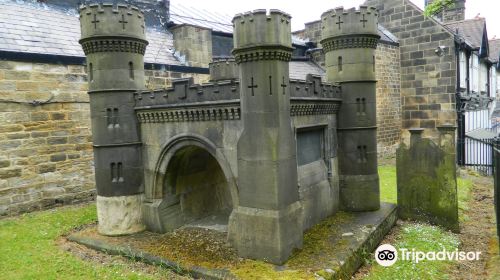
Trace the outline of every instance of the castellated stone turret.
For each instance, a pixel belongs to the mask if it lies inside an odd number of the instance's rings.
[[[237,144],[239,205],[232,212],[229,223],[229,239],[237,250],[240,256],[267,260],[274,263],[284,263],[294,248],[302,247],[301,207],[298,190],[296,148],[295,136],[291,124],[290,103],[289,63],[292,53],[291,30],[290,15],[277,10],[255,10],[255,11],[237,15],[233,18],[234,32],[234,57],[240,68],[240,90],[243,131]]]
[[[239,78],[239,71],[238,66],[233,58],[225,57],[218,58],[213,58],[213,61],[209,64],[210,74],[210,81],[230,80],[234,80]]]
[[[325,63],[327,71],[327,78],[329,82],[339,82],[342,88],[343,96],[342,105],[339,112],[338,134],[339,140],[340,195],[341,203],[345,210],[358,211],[376,210],[380,207],[379,196],[379,180],[377,170],[376,111],[375,51],[379,38],[377,30],[377,21],[378,13],[376,9],[371,7],[361,6],[359,10],[352,9],[346,10],[342,7],[327,11],[321,15],[322,27],[322,38],[321,43],[325,52]]]
[[[141,145],[137,119],[134,112],[134,92],[145,89],[143,58],[147,44],[144,29],[144,15],[140,10],[134,7],[123,5],[114,6],[110,4],[95,4],[80,7],[81,35],[80,43],[87,57],[92,132],[93,138],[97,195],[98,229],[100,233],[107,235],[115,235],[128,234],[144,230],[141,213],[143,186],[141,154]]]

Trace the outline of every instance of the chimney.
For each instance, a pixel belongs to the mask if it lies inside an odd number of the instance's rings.
[[[450,7],[444,9],[444,11],[436,15],[435,17],[439,20],[444,23],[446,23],[464,20],[465,18],[465,4],[466,0],[455,0],[453,5]],[[437,0],[426,0],[425,2],[425,6],[426,6],[436,1]]]

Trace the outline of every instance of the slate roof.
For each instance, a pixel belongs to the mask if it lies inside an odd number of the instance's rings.
[[[189,7],[181,4],[176,1],[170,1],[170,20],[174,25],[184,24],[188,24],[207,28],[217,32],[232,34],[233,32],[232,20],[233,16],[219,12],[211,11],[194,7]],[[296,36],[292,35],[292,43],[296,45],[305,45],[309,40],[304,40]]]
[[[292,79],[296,79],[305,80],[308,73],[309,74],[310,74],[322,76],[323,81],[325,77],[326,71],[319,66],[315,63],[311,61],[291,61],[289,65],[290,78]]]
[[[385,28],[381,25],[379,23],[378,28],[378,34],[381,38],[380,37],[380,41],[389,43],[398,44],[399,42],[398,38]],[[317,21],[312,21],[304,24],[308,25],[313,25],[320,24],[322,20],[315,20]],[[296,35],[292,35],[292,39],[295,38],[302,40],[305,42],[309,42],[310,38],[302,39]],[[306,30],[304,29],[300,29],[302,30],[297,30],[292,32],[292,34],[298,34]]]
[[[76,57],[84,57],[84,54],[78,42],[80,38],[80,25],[76,11],[64,11],[52,9],[40,5],[20,4],[6,0],[0,0],[0,51],[56,55]],[[173,37],[170,32],[147,27],[146,37],[149,42],[145,56],[145,62],[152,63],[174,65],[183,65],[172,53],[173,45]],[[305,79],[307,74],[324,76],[325,72],[321,67],[310,61],[291,61],[290,66],[290,79]],[[229,31],[220,26],[213,25],[221,32]],[[203,24],[208,25],[208,21],[199,21],[197,25]],[[196,15],[200,12],[191,10],[192,15]],[[204,16],[214,13],[203,11]],[[220,19],[214,14],[212,19]],[[297,42],[306,42],[302,40]]]
[[[79,19],[75,11],[64,11],[47,8],[42,5],[18,4],[14,2],[5,0],[0,0],[0,51],[56,55],[78,57],[84,57],[84,54],[78,42],[80,38],[80,26]],[[160,31],[148,28],[146,31],[146,37],[149,42],[145,56],[145,62],[172,65],[181,65],[181,63],[176,59],[171,51],[173,44],[172,34],[166,31]]]
[[[500,39],[494,39],[489,41],[489,57],[490,61],[494,63],[498,63],[499,62],[500,52]]]
[[[181,4],[176,1],[170,1],[170,21],[176,24],[188,24],[208,28],[218,32],[231,33],[233,32],[232,21],[232,16],[225,14],[220,13],[192,7],[187,7]]]
[[[389,31],[379,24],[378,27],[378,35],[381,36],[380,41],[384,42],[393,43],[399,43],[399,42],[398,38]]]
[[[485,18],[476,18],[472,19],[468,19],[460,21],[442,24],[446,27],[452,32],[454,33],[458,30],[458,34],[465,39],[470,43],[472,47],[476,48],[480,48],[482,43],[483,34],[486,27],[485,22],[486,24]]]

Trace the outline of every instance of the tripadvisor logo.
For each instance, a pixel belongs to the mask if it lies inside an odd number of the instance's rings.
[[[427,252],[417,251],[413,249],[400,248],[399,251],[393,246],[389,244],[383,244],[378,247],[375,252],[375,258],[376,262],[382,266],[391,266],[399,259],[403,261],[410,261],[416,263],[426,260],[431,261],[446,261],[444,260],[453,261],[470,261],[479,260],[480,256],[482,252],[465,252],[456,250],[452,251],[440,250],[442,251],[433,251]]]
[[[391,266],[397,261],[398,257],[398,253],[395,247],[389,244],[383,244],[378,247],[375,252],[375,258],[378,264],[382,266]]]

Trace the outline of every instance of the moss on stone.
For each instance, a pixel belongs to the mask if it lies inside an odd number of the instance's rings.
[[[415,219],[441,225],[453,231],[459,231],[458,220],[457,180],[456,176],[455,155],[449,147],[440,148],[429,139],[422,139],[408,148],[403,143],[398,150],[397,154],[398,200],[398,204],[400,211],[400,217],[404,219]]]
[[[303,270],[286,269],[280,270],[275,266],[261,261],[249,260],[245,260],[238,265],[230,269],[231,272],[241,279],[255,280],[268,279],[292,280],[299,279],[315,279],[314,274]]]

